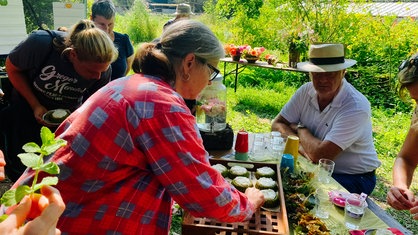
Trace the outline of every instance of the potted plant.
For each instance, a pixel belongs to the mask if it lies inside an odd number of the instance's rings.
[[[265,50],[265,48],[263,47],[256,47],[252,48],[251,46],[247,46],[243,51],[244,57],[247,61],[249,63],[254,63],[258,60],[259,60],[261,55]]]
[[[239,61],[241,57],[243,50],[246,46],[239,46],[232,44],[228,44],[224,46],[225,51],[225,55],[226,54],[232,57],[233,61]]]
[[[276,65],[277,61],[277,57],[274,55],[270,54],[266,54],[264,57],[264,60],[270,65]]]
[[[309,47],[311,35],[313,34],[313,30],[307,28],[303,30],[302,31],[301,27],[297,27],[297,28],[291,31],[288,37],[289,53],[289,66],[295,68],[296,68],[297,63],[300,62],[300,57],[307,52]]]

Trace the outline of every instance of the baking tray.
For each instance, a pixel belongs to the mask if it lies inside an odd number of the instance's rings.
[[[229,223],[223,223],[213,219],[207,218],[198,218],[194,217],[185,210],[182,223],[182,234],[185,235],[232,235],[251,234],[268,235],[272,234],[279,235],[285,235],[289,234],[289,228],[282,184],[279,165],[274,163],[240,161],[231,159],[230,160],[215,158],[210,158],[210,165],[221,164],[229,168],[235,165],[240,165],[246,167],[250,172],[254,172],[259,168],[266,166],[272,168],[276,172],[280,205],[278,211],[269,211],[262,209],[256,211],[251,220],[245,222]]]

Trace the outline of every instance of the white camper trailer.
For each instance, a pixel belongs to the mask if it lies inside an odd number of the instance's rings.
[[[0,57],[4,57],[20,42],[27,37],[27,33],[25,21],[24,8],[24,0],[0,0]],[[61,1],[54,2],[52,3],[53,21],[53,29],[56,29],[61,26],[69,27],[81,19],[86,19],[87,11],[87,5],[86,0],[83,0],[83,2],[77,3]]]
[[[0,56],[6,55],[21,41],[27,37],[25,20],[22,0],[8,0],[4,2],[7,4],[0,4]]]

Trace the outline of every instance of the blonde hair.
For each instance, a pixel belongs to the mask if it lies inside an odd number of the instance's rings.
[[[102,63],[112,62],[116,60],[118,56],[118,51],[113,42],[105,32],[95,27],[93,21],[87,20],[80,20],[77,24],[73,25],[64,43],[65,44],[65,48],[62,53],[67,54],[70,50],[74,49],[76,51],[78,59],[81,61],[95,62]]]

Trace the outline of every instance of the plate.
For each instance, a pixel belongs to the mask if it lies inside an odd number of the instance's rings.
[[[43,121],[47,124],[51,126],[59,126],[62,122],[63,121],[58,121],[53,119],[51,114],[58,110],[64,110],[67,114],[66,118],[67,117],[71,114],[70,110],[66,109],[53,109],[55,110],[50,110],[45,113],[42,117]]]

